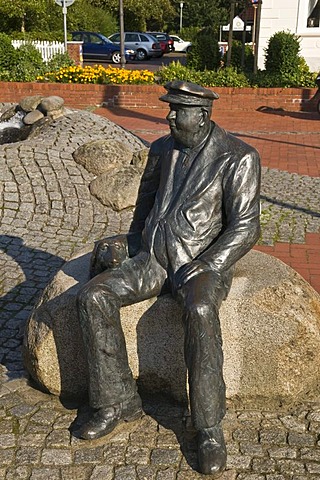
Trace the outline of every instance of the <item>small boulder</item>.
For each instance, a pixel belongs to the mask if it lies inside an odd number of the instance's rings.
[[[99,175],[109,171],[109,170],[122,165],[130,165],[133,155],[133,151],[128,147],[119,141],[112,139],[108,139],[106,140],[95,140],[82,145],[73,153],[73,157],[76,162],[84,167],[89,172],[95,175]]]
[[[32,125],[43,118],[44,118],[44,114],[38,110],[33,110],[25,115],[23,119],[23,123],[26,125]]]
[[[28,96],[22,99],[19,103],[20,108],[25,112],[30,112],[36,109],[37,109],[38,106],[43,98],[44,97],[40,95],[36,95],[34,96]]]
[[[90,192],[104,205],[110,207],[116,211],[120,211],[130,207],[134,207],[136,202],[143,169],[132,166],[123,166],[125,167],[112,169],[110,171],[99,176],[90,183]]]
[[[51,96],[43,98],[42,99],[39,105],[39,110],[40,110],[46,115],[53,111],[59,110],[63,108],[64,103],[64,99],[62,97],[56,96]]]

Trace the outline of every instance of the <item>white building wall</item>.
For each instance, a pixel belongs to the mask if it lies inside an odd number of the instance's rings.
[[[258,68],[264,69],[264,49],[267,47],[268,41],[273,34],[279,31],[289,31],[298,35],[301,39],[301,50],[300,54],[304,57],[311,70],[316,72],[320,71],[320,28],[306,28],[307,21],[309,0],[274,0],[263,0],[261,14],[260,32],[259,41]]]

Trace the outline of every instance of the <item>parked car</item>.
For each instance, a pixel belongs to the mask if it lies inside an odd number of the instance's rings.
[[[141,61],[152,57],[154,58],[161,57],[163,54],[161,47],[158,41],[152,36],[150,34],[137,32],[125,32],[125,40],[124,38],[125,47],[134,51],[136,56],[136,59]],[[120,33],[116,33],[108,37],[112,42],[118,45],[120,44]]]
[[[160,43],[163,53],[169,53],[173,51],[174,51],[174,43],[171,37],[168,33],[160,32],[146,32],[156,38],[159,43]]]
[[[185,41],[178,36],[176,35],[171,35],[172,40],[173,38],[174,44],[174,48],[176,52],[183,52],[185,53],[189,51],[192,45],[192,43],[188,41]]]
[[[71,32],[73,41],[83,41],[83,61],[90,61],[101,62],[109,60],[118,65],[121,61],[121,57],[119,45],[114,44],[114,43],[102,34],[93,32],[85,31],[74,31],[76,32]],[[126,61],[135,60],[135,52],[129,49],[125,49],[125,53]]]

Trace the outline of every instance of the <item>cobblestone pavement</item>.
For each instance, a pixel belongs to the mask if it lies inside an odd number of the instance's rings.
[[[69,427],[78,413],[85,414],[83,406],[61,401],[56,397],[38,391],[29,384],[21,359],[21,345],[25,323],[38,296],[49,279],[73,253],[87,243],[111,234],[126,231],[131,219],[131,212],[116,214],[103,206],[91,196],[87,185],[93,177],[73,161],[72,153],[82,143],[104,136],[116,137],[120,129],[105,118],[86,112],[70,111],[64,119],[56,121],[40,136],[21,143],[0,146],[0,219],[1,225],[0,248],[0,328],[0,479],[13,480],[132,480],[189,480],[208,477],[197,473],[194,436],[182,406],[173,404],[164,398],[144,398],[144,418],[118,429],[107,439],[86,442],[70,437]],[[308,480],[320,478],[320,398],[318,402],[295,406],[289,411],[254,411],[229,409],[224,422],[228,451],[228,468],[221,480]],[[320,233],[319,178],[295,171],[270,168],[266,165],[263,169],[262,196],[262,216],[263,232],[260,244],[272,247],[280,242],[304,244],[306,236]],[[261,128],[256,124],[235,123],[228,128],[241,136],[250,137],[259,143]],[[316,126],[306,119],[302,122],[306,139],[309,130],[313,142]],[[150,129],[136,120],[135,127],[148,140],[151,136]],[[286,143],[281,143],[282,155],[286,155]],[[166,126],[156,127],[158,137]],[[137,139],[131,144],[138,149],[141,143]],[[268,146],[274,135],[268,133]],[[282,121],[282,132],[289,126]],[[315,153],[309,145],[310,155]]]

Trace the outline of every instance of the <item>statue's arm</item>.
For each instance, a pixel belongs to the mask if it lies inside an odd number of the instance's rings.
[[[227,169],[223,183],[223,210],[224,224],[222,232],[216,241],[197,258],[191,262],[182,266],[175,275],[175,287],[179,288],[193,277],[205,271],[215,272],[218,279],[223,271],[230,268],[244,255],[251,249],[258,239],[260,234],[260,178],[261,172],[259,155],[255,150],[246,155],[239,161],[233,163]]]
[[[239,160],[241,161],[236,161],[227,169],[224,180],[223,189],[224,228],[222,233],[217,240],[204,253],[199,256],[199,260],[207,264],[210,268],[218,273],[230,268],[234,264],[254,246],[258,239],[260,234],[260,195],[261,171],[259,154],[254,150],[248,153]]]

